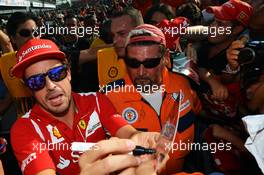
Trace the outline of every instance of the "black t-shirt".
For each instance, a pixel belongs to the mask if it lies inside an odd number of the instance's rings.
[[[85,38],[79,38],[77,43],[69,43],[65,44],[67,51],[66,51],[69,57],[69,59],[71,63],[71,67],[72,81],[71,80],[73,91],[78,92],[87,92],[96,91],[99,89],[98,74],[97,65],[97,61],[92,61],[79,65],[79,61],[80,51],[83,50],[88,49],[90,46],[90,41]]]
[[[203,42],[205,43],[202,43],[200,48],[197,51],[198,62],[198,66],[202,68],[206,68],[209,70],[213,71],[214,74],[221,74],[222,71],[225,67],[228,62],[227,63],[226,50],[227,48],[223,50],[213,57],[212,58],[208,58],[208,55],[210,47],[213,47],[213,45],[207,42]]]
[[[72,42],[65,43],[65,46],[68,48],[73,48],[79,50],[84,50],[89,48],[90,47],[90,43],[89,40],[83,37],[79,37],[77,43],[76,40]]]

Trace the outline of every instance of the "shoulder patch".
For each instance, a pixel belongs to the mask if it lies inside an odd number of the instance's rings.
[[[130,124],[131,124],[135,123],[138,119],[138,115],[137,111],[133,108],[131,107],[127,107],[129,108],[125,108],[122,113],[123,118]]]
[[[180,99],[182,101],[184,98],[184,93],[175,92],[171,94],[171,98],[172,97],[174,101],[178,101],[178,103]]]

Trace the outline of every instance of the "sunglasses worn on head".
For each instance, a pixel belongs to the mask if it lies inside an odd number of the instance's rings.
[[[37,37],[38,36],[38,32],[33,29],[32,30],[28,29],[22,29],[18,32],[20,36],[24,37],[28,37],[32,35],[32,33],[34,37]]]
[[[28,78],[27,78],[24,80],[26,85],[27,85],[31,90],[36,91],[40,90],[45,87],[46,81],[45,77],[48,76],[51,81],[57,82],[62,80],[66,77],[67,73],[67,65],[64,64],[53,68],[49,70],[45,73],[33,75]]]
[[[128,57],[124,59],[125,62],[128,67],[135,68],[139,68],[142,63],[144,67],[147,68],[153,68],[159,65],[160,63],[160,59],[161,61],[162,57],[156,58],[147,59],[147,60],[140,62],[142,61],[138,61],[137,59],[130,58]]]

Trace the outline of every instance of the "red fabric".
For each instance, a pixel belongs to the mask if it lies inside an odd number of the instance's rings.
[[[176,8],[186,2],[183,0],[161,0],[161,2],[169,5],[173,7],[174,8]]]
[[[23,117],[18,119],[12,128],[11,133],[11,141],[14,151],[14,152],[24,174],[35,174],[40,171],[46,169],[54,169],[58,174],[71,175],[79,174],[78,160],[80,153],[71,151],[70,147],[72,142],[97,142],[106,138],[106,133],[104,129],[108,130],[114,137],[117,130],[126,125],[127,123],[120,115],[116,114],[116,110],[106,97],[98,93],[94,94],[73,94],[73,98],[76,105],[77,111],[74,117],[73,125],[73,129],[71,129],[62,122],[56,119],[42,109],[39,105],[35,105],[32,110]]]
[[[215,17],[221,20],[225,20],[228,21],[232,20],[236,20],[242,23],[243,25],[248,26],[249,20],[252,14],[253,14],[253,10],[252,6],[245,2],[238,0],[231,0],[225,3],[220,6],[211,6],[207,8],[207,12],[212,13],[214,13]]]
[[[145,15],[147,10],[153,5],[153,1],[152,3],[153,0],[133,0],[133,7],[141,11],[141,12],[143,16]]]
[[[179,33],[181,29],[183,33],[183,28],[186,28],[189,24],[188,19],[184,17],[178,17],[169,21],[170,20],[165,19],[160,23],[156,26],[158,27],[163,31],[164,35],[165,35],[167,48],[171,49],[175,49],[176,41],[177,41],[179,37]]]

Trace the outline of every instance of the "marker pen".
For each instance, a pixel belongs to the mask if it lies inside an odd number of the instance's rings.
[[[96,143],[86,142],[73,142],[71,146],[71,150],[73,151],[84,152],[91,149],[94,145],[94,147],[93,149],[97,149],[96,147]],[[136,156],[138,156],[146,154],[155,154],[157,150],[149,148],[145,148],[141,146],[136,146],[134,150],[131,152],[127,154],[130,154]]]

